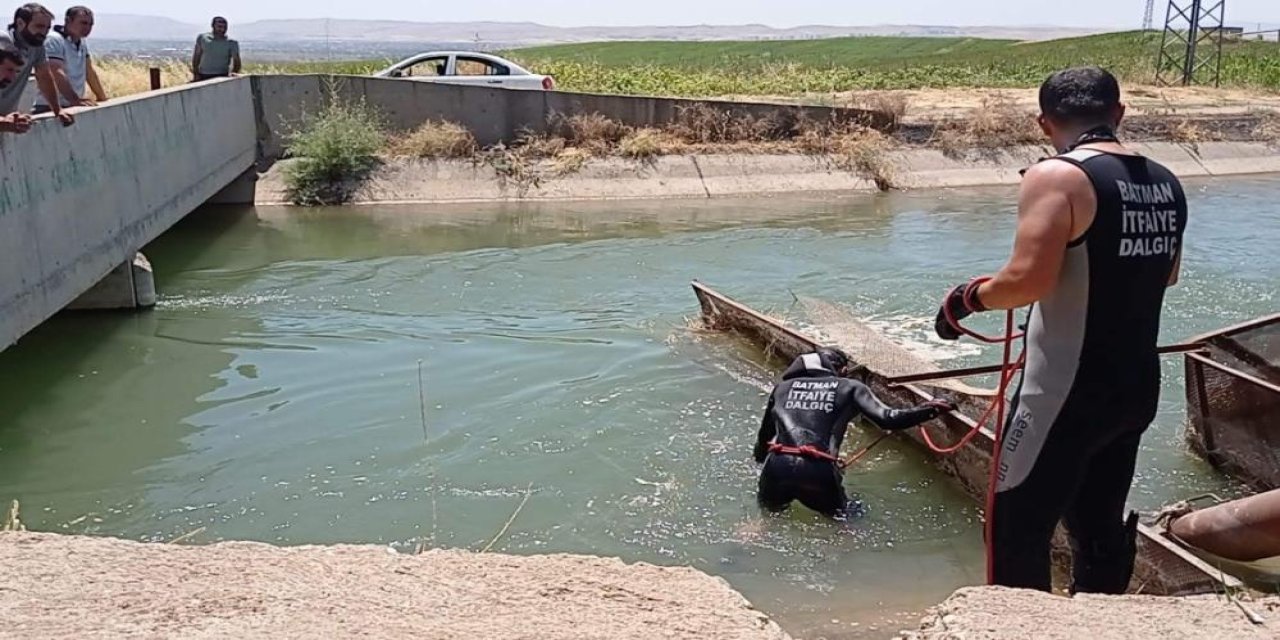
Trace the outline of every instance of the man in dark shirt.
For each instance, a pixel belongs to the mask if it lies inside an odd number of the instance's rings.
[[[1142,435],[1156,416],[1161,376],[1157,342],[1166,287],[1177,281],[1188,206],[1181,183],[1167,168],[1121,145],[1116,132],[1125,111],[1116,79],[1102,68],[1086,67],[1055,72],[1040,88],[1041,126],[1060,154],[1030,167],[1021,186],[1013,254],[997,275],[954,288],[937,317],[936,330],[946,340],[961,336],[954,323],[977,311],[1033,306],[1027,324],[1024,375],[995,457],[996,473],[987,533],[990,584],[1048,591],[1051,586],[1050,543],[1059,520],[1064,520],[1073,544],[1072,592],[1123,594],[1132,576],[1136,549],[1136,514],[1124,515]]]
[[[843,485],[843,471],[838,457],[849,423],[862,414],[877,426],[888,431],[902,430],[917,426],[956,408],[952,403],[935,401],[907,410],[892,409],[880,402],[866,385],[849,378],[850,365],[847,355],[835,348],[823,348],[814,353],[804,354],[796,359],[773,390],[764,415],[754,451],[755,461],[764,465],[759,482],[758,501],[763,508],[775,512],[785,510],[794,499],[819,513],[832,517],[840,515],[849,503]]]

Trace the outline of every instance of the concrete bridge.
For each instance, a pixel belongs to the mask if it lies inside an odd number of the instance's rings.
[[[220,82],[194,90],[172,90],[120,101],[79,113],[76,125],[66,129],[49,120],[40,122],[26,135],[0,135],[0,349],[5,347],[75,300],[102,280],[118,306],[136,306],[134,261],[138,250],[254,166],[256,155],[256,128],[250,82]],[[146,283],[141,281],[142,304],[148,303]],[[104,300],[85,300],[86,306],[99,306]]]
[[[428,119],[448,119],[469,127],[482,146],[513,139],[523,130],[546,130],[551,113],[600,113],[633,126],[657,125],[675,119],[679,109],[702,101],[508,90],[359,77],[266,76],[226,79],[113,100],[100,107],[76,112],[77,123],[68,129],[44,118],[26,135],[0,135],[0,351],[64,308],[116,308],[154,305],[154,286],[140,249],[205,202],[252,204],[255,175],[282,154],[287,130],[335,94],[344,99],[363,99],[380,111],[390,129],[412,129]],[[781,111],[805,111],[805,117],[855,119],[872,124],[885,124],[883,115],[858,110],[716,102],[717,108],[756,115]]]

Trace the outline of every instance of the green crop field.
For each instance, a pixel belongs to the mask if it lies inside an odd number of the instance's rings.
[[[771,42],[615,42],[528,48],[505,53],[535,71],[553,75],[562,89],[590,92],[701,97],[733,95],[805,95],[857,90],[966,87],[1033,87],[1055,69],[1092,63],[1109,68],[1127,82],[1154,82],[1154,60],[1160,37],[1153,33],[1128,32],[1040,42],[1022,42],[960,38],[923,38],[861,37]],[[1224,50],[1221,75],[1225,86],[1280,90],[1280,43],[1246,41],[1229,43]]]
[[[567,61],[617,67],[649,64],[690,68],[719,68],[731,65],[758,67],[780,62],[792,63],[815,67],[883,62],[928,56],[973,54],[1006,50],[1014,41],[971,38],[893,37],[853,37],[844,38],[780,41],[652,42],[610,42],[562,45],[522,49],[510,53],[525,59]]]
[[[1027,42],[967,38],[859,37],[791,41],[693,42],[650,41],[593,43],[530,48],[500,53],[538,72],[554,76],[561,90],[601,93],[693,97],[740,96],[804,96],[817,101],[823,95],[855,90],[973,87],[1035,87],[1052,71],[1074,65],[1097,64],[1110,69],[1128,83],[1154,83],[1159,33],[1126,32],[1051,41]],[[1221,61],[1223,86],[1280,91],[1280,43],[1251,41],[1228,42]],[[367,75],[387,66],[391,60],[249,64],[245,70],[251,73],[325,73]],[[115,60],[113,68],[119,81],[108,78],[116,95],[146,90],[146,68],[155,61]],[[182,82],[186,75],[182,61],[173,61],[165,79]]]

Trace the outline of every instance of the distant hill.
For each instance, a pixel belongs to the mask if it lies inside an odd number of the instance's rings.
[[[865,35],[907,36],[933,36],[1030,40],[1044,40],[1095,33],[1099,30],[1042,26],[1014,27],[962,27],[915,25],[844,26],[813,25],[790,28],[775,28],[764,25],[718,26],[714,25],[610,27],[559,27],[528,23],[483,22],[441,23],[308,19],[258,21],[231,25],[232,36],[242,40],[312,41],[329,39],[351,41],[407,41],[501,43],[505,46],[623,40],[788,40]],[[121,40],[187,40],[208,29],[208,25],[196,25],[160,17],[119,14],[98,14],[94,37]]]
[[[92,37],[96,39],[147,40],[193,40],[197,34],[208,29],[207,25],[203,30],[196,26],[172,19],[160,17],[128,14],[96,14]]]

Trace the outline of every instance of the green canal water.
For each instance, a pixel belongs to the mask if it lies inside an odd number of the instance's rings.
[[[1000,266],[1013,230],[1012,190],[996,189],[816,199],[365,208],[328,210],[210,209],[198,212],[146,249],[157,271],[160,305],[144,313],[60,315],[0,357],[0,498],[20,499],[30,529],[166,540],[203,528],[191,541],[249,539],[284,544],[347,542],[480,548],[495,536],[528,492],[528,503],[495,549],[515,553],[578,552],[666,564],[687,564],[725,578],[798,636],[872,637],[915,624],[920,611],[960,586],[982,582],[982,553],[976,507],[905,444],[889,444],[849,473],[846,485],[868,505],[864,517],[833,524],[803,512],[764,520],[753,506],[756,467],[748,459],[764,396],[751,382],[770,379],[756,352],[733,338],[689,329],[698,307],[687,282],[696,277],[758,308],[787,312],[794,293],[842,302],[895,337],[955,366],[994,359],[971,345],[944,345],[928,336],[929,319],[942,292],[955,282]],[[1182,283],[1170,295],[1163,335],[1170,341],[1277,310],[1280,178],[1253,178],[1191,183],[1192,211]],[[1159,420],[1146,441],[1132,502],[1143,509],[1205,490],[1231,488],[1184,450],[1181,360],[1169,358]]]

